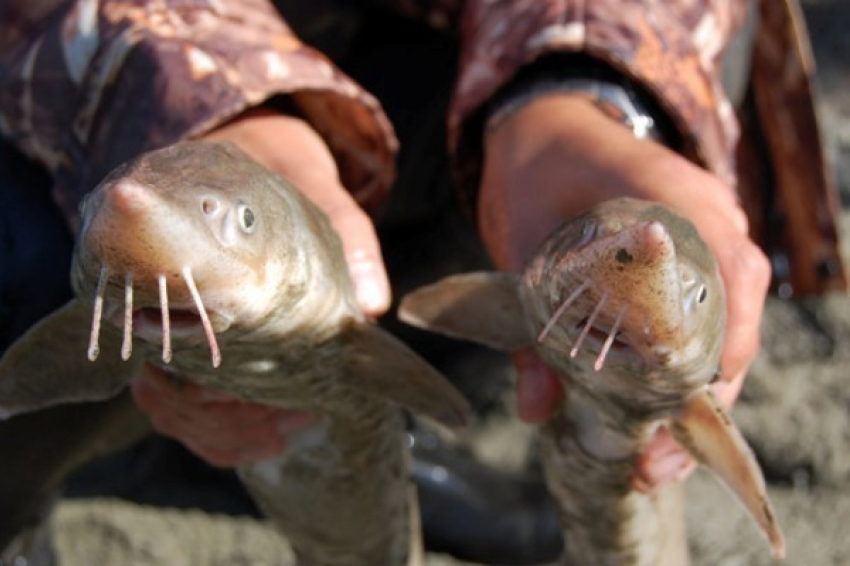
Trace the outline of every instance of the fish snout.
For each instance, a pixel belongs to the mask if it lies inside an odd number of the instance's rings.
[[[147,213],[153,205],[153,196],[149,188],[141,184],[128,179],[121,179],[112,184],[105,192],[105,204],[111,207],[113,214],[117,214],[129,219],[131,219]]]
[[[562,297],[552,308],[537,339],[541,343],[557,324],[566,326],[572,344],[568,355],[574,359],[584,349],[597,355],[593,367],[598,371],[604,366],[608,357],[613,354],[618,359],[629,360],[636,356],[646,359],[653,354],[649,345],[661,343],[665,349],[678,343],[682,337],[683,309],[679,267],[675,245],[666,226],[659,221],[639,222],[625,227],[618,221],[594,225],[595,240],[585,242],[563,254],[555,263],[556,277],[546,279],[558,289],[545,295]]]
[[[149,272],[161,272],[163,268],[160,247],[147,226],[149,218],[156,214],[157,202],[156,196],[145,186],[127,179],[122,179],[96,189],[99,194],[90,199],[84,211],[83,226],[78,242],[77,254],[86,270],[94,273],[102,265],[108,266],[111,273],[134,273],[138,278]]]
[[[612,305],[622,305],[628,309],[628,315],[622,320],[622,329],[628,340],[634,344],[646,343],[647,341],[673,343],[681,339],[684,317],[680,268],[675,245],[666,226],[657,221],[636,224],[623,230],[611,239],[608,252],[599,262],[594,276],[609,295]]]

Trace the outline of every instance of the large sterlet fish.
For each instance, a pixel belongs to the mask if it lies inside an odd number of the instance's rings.
[[[632,487],[636,459],[658,428],[665,425],[698,461],[715,472],[742,502],[766,536],[777,559],[784,556],[784,540],[767,495],[762,473],[744,438],[708,387],[718,375],[725,320],[724,290],[712,255],[690,223],[662,206],[633,199],[616,199],[599,205],[561,226],[543,245],[521,274],[484,272],[452,276],[407,295],[401,303],[400,318],[413,325],[509,351],[531,346],[560,377],[566,393],[563,404],[540,430],[548,485],[560,508],[565,546],[562,565],[681,566],[689,561],[678,484],[645,495]]]
[[[320,423],[291,441],[284,455],[274,460],[239,466],[238,473],[262,509],[287,534],[301,565],[396,566],[421,563],[416,501],[410,483],[401,406],[451,427],[462,425],[468,416],[468,403],[437,371],[362,314],[357,306],[340,241],[324,215],[285,180],[265,169],[232,145],[188,142],[144,155],[110,174],[81,205],[82,224],[74,254],[72,281],[77,298],[33,327],[0,359],[0,414],[6,417],[59,403],[106,399],[124,388],[145,362],[162,367],[178,380],[188,380],[253,401],[319,413]]]

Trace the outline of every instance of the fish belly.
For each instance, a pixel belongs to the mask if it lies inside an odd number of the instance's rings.
[[[287,536],[301,566],[405,566],[421,563],[421,554],[418,527],[411,517],[418,517],[415,494],[409,481],[409,465],[402,416],[398,408],[388,403],[364,399],[356,414],[329,414],[316,426],[292,438],[284,456],[240,467],[237,472],[260,508]]]
[[[573,388],[571,399],[541,430],[541,448],[548,486],[559,508],[564,539],[564,552],[559,563],[563,566],[595,565],[604,566],[685,566],[689,563],[683,504],[684,496],[681,484],[673,484],[650,493],[642,493],[631,488],[635,462],[642,446],[640,429],[626,426],[588,413],[595,410],[591,399],[585,399],[585,409],[578,408],[582,403],[580,393]]]

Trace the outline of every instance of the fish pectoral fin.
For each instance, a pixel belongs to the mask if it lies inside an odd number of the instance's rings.
[[[692,395],[688,400],[683,414],[671,423],[671,431],[676,439],[701,463],[717,475],[736,495],[753,517],[770,543],[774,556],[780,560],[785,554],[785,540],[767,493],[765,482],[761,469],[743,435],[710,389],[706,387],[703,391]]]
[[[519,294],[519,276],[513,273],[495,272],[476,272],[447,277],[433,284],[422,287],[408,294],[402,299],[398,313],[399,319],[411,325],[455,338],[470,340],[499,350],[514,351],[532,344],[532,339],[526,326],[524,313]]]
[[[0,360],[0,418],[44,408],[58,403],[102,400],[114,395],[133,378],[142,362],[141,356],[125,362],[120,359],[121,337],[117,331],[104,327],[101,332],[100,343],[103,352],[94,363],[87,358],[91,310],[77,300],[73,300],[50,315],[42,319],[11,345]]]
[[[442,374],[402,342],[373,323],[353,323],[343,331],[345,340],[351,349],[349,360],[350,380],[346,384],[355,389],[396,403],[409,409],[417,414],[429,417],[451,428],[457,428],[467,425],[471,411],[468,401]]]

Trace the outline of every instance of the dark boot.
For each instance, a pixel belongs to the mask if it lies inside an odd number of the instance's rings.
[[[512,474],[485,465],[457,447],[448,447],[433,433],[419,429],[411,433],[413,458],[413,475],[418,491],[426,547],[430,550],[447,553],[465,560],[489,564],[537,564],[553,562],[560,554],[562,541],[557,512],[539,473]]]

